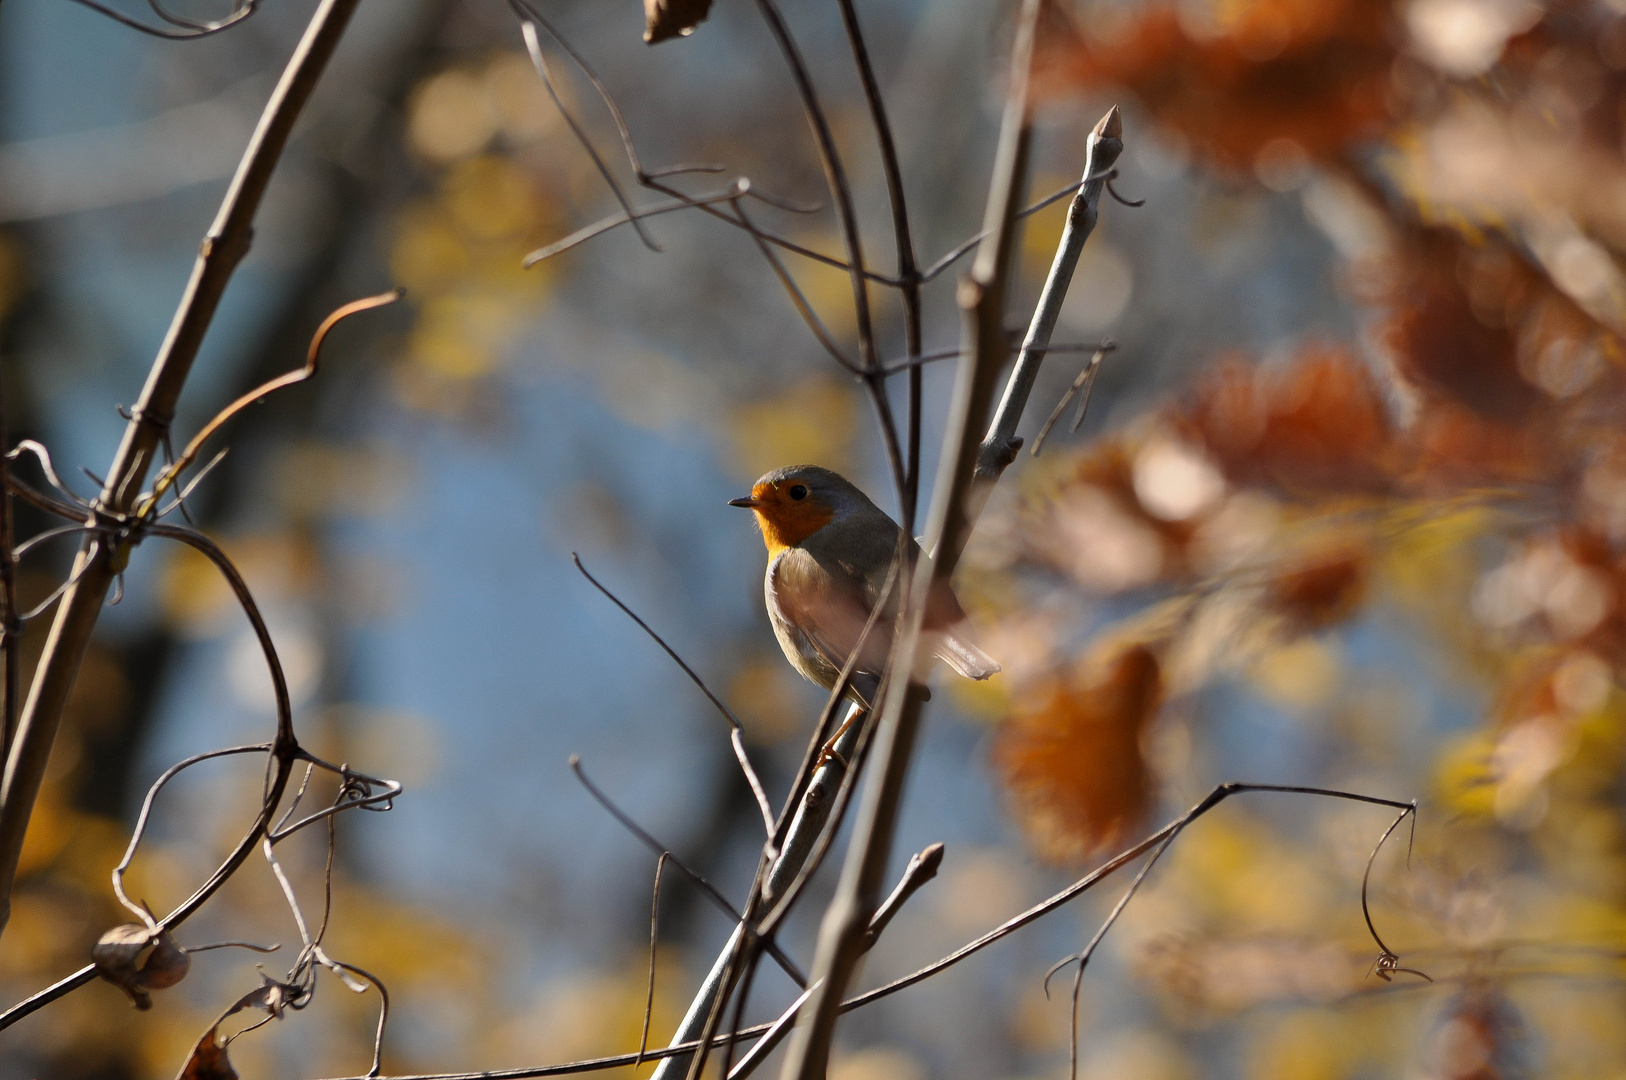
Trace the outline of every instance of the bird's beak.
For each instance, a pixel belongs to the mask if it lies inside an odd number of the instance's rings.
[[[750,496],[728,500],[728,505],[737,507],[750,508],[755,508],[763,504],[760,499]]]

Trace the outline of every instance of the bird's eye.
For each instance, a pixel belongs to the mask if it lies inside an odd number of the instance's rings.
[[[790,499],[798,501],[806,498],[809,492],[807,486],[800,484],[796,484],[791,487],[788,492]]]

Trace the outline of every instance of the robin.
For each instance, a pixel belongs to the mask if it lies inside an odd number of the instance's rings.
[[[729,505],[753,509],[770,557],[765,578],[766,605],[775,634],[789,662],[806,678],[831,690],[857,643],[883,590],[889,595],[863,645],[849,690],[862,706],[870,706],[891,646],[900,588],[887,585],[898,549],[899,526],[854,485],[834,471],[809,464],[770,471],[755,483],[750,496],[730,500]],[[1002,669],[974,643],[965,613],[946,580],[933,588],[927,602],[924,622],[929,650],[962,676],[982,681]],[[916,542],[908,541],[911,564],[924,556]]]

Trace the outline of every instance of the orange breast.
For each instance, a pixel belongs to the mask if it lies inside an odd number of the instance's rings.
[[[769,555],[770,560],[787,548],[797,545],[832,521],[835,515],[833,508],[812,501],[796,502],[775,500],[755,509]]]

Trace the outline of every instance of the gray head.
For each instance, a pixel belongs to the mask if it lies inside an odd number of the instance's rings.
[[[757,480],[749,497],[731,500],[729,504],[760,510],[794,512],[802,506],[832,511],[838,516],[845,511],[874,507],[872,501],[853,484],[836,472],[820,466],[807,464],[785,467],[771,471]]]

